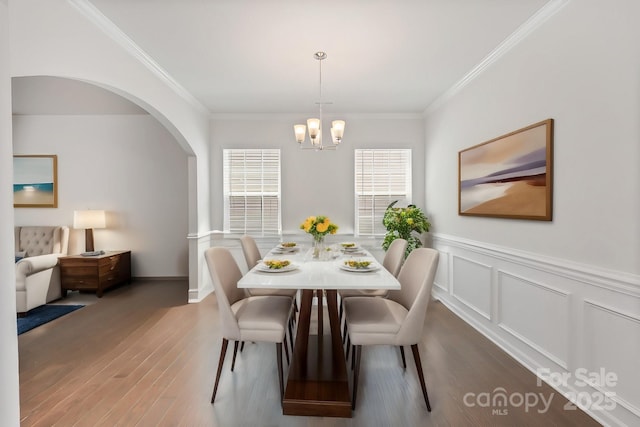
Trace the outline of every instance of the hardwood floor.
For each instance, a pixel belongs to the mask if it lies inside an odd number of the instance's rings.
[[[198,304],[187,304],[187,283],[171,281],[139,281],[108,292],[95,303],[19,336],[21,416],[23,426],[380,426],[586,426],[599,424],[580,410],[564,410],[566,400],[547,385],[537,386],[535,376],[439,303],[430,303],[420,351],[433,412],[427,413],[410,351],[406,351],[408,368],[403,371],[398,349],[390,347],[364,348],[362,357],[357,405],[352,419],[284,416],[280,405],[274,345],[265,343],[248,343],[238,356],[234,372],[230,372],[231,354],[227,355],[215,405],[209,404],[221,342],[215,294]],[[553,397],[547,411],[542,403],[527,410],[523,406],[487,407],[468,407],[481,392],[494,396],[500,386],[508,395]],[[491,410],[502,410],[502,416]]]

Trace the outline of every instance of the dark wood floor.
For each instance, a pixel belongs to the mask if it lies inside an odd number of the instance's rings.
[[[398,351],[390,347],[367,348],[363,351],[357,407],[351,419],[284,416],[280,407],[274,344],[250,343],[238,357],[234,373],[230,372],[230,352],[223,373],[215,406],[209,403],[220,346],[215,294],[198,304],[187,304],[187,282],[145,281],[115,289],[93,304],[19,336],[21,416],[23,426],[392,426],[596,426],[600,424],[579,410],[563,410],[566,400],[548,386],[537,387],[535,376],[436,301],[430,305],[420,349],[433,412],[427,413],[416,376],[411,351],[407,351],[407,371],[402,369]],[[493,396],[503,388],[507,396],[531,393],[553,399],[547,412],[542,403],[527,410],[523,407],[471,407],[466,403],[477,403],[476,397],[483,392]]]

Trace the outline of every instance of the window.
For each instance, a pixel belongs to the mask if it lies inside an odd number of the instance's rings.
[[[365,236],[384,235],[386,230],[382,223],[382,219],[387,206],[392,202],[398,200],[404,202],[411,203],[412,196],[411,191],[412,186],[411,177],[411,149],[355,149],[355,200],[356,206],[355,231],[357,235]]]
[[[281,234],[281,194],[280,171],[280,149],[224,149],[223,153],[224,217],[224,232],[231,233],[262,235]]]

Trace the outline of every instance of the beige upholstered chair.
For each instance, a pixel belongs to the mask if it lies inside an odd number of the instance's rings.
[[[427,409],[431,411],[418,348],[421,337],[439,255],[436,250],[428,248],[417,248],[410,253],[401,269],[398,278],[401,284],[401,290],[391,290],[386,298],[352,297],[345,300],[345,317],[351,343],[354,347],[352,365],[355,359],[352,405],[355,409],[362,345],[385,345],[400,346],[411,345],[418,375]]]
[[[244,235],[240,239],[242,250],[249,270],[258,264],[262,258],[258,247],[254,238],[248,235]],[[266,289],[249,289],[250,296],[276,295],[286,296],[294,298],[294,304],[296,304],[295,299],[297,295],[297,290]]]
[[[16,306],[18,315],[20,316],[32,309],[62,297],[60,275],[58,264],[58,258],[67,255],[69,235],[69,228],[65,226],[16,226],[15,230],[16,274]]]
[[[286,330],[292,307],[292,299],[287,296],[249,296],[245,290],[237,287],[237,283],[243,275],[228,248],[214,247],[205,250],[205,257],[214,286],[220,317],[220,328],[223,339],[215,382],[211,402],[214,402],[229,340],[235,341],[232,369],[235,363],[235,358],[239,341],[269,342],[276,343],[278,369],[281,400],[284,393],[282,358],[282,345],[284,341],[286,350]]]
[[[397,238],[389,245],[383,261],[383,267],[389,271],[395,277],[397,277],[404,261],[405,251],[408,243],[405,239]],[[343,303],[345,298],[357,296],[386,296],[388,292],[387,290],[340,290],[339,293],[341,299],[340,308],[340,319],[342,319],[343,309]]]

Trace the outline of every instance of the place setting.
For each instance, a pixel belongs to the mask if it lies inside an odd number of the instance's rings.
[[[276,254],[296,253],[300,249],[296,242],[280,242],[276,247],[271,250],[271,253]]]
[[[256,265],[256,270],[260,272],[269,273],[281,273],[293,271],[298,269],[299,265],[289,260],[283,259],[267,259],[262,261]]]
[[[366,255],[366,252],[354,242],[342,242],[340,244],[342,252],[346,255],[356,256],[357,255]]]
[[[376,271],[380,269],[380,265],[374,261],[367,259],[354,259],[356,258],[342,261],[339,264],[339,268],[344,271],[361,273],[372,272]]]

